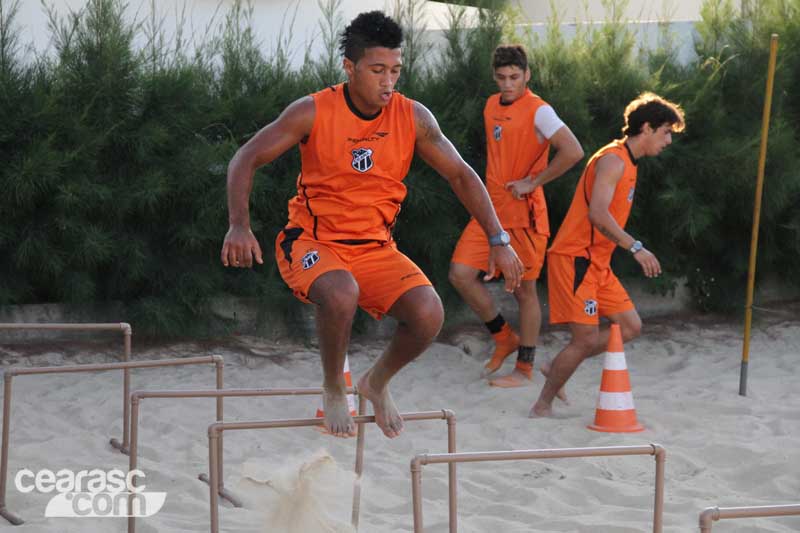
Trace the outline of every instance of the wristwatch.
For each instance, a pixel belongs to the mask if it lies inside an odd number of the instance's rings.
[[[635,240],[629,250],[633,255],[643,249],[643,245],[641,241],[637,240]]]
[[[489,237],[489,242],[490,246],[506,246],[510,245],[510,236],[506,231],[502,230],[499,234],[493,235]]]

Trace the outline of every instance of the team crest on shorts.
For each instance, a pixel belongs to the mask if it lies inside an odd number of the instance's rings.
[[[501,140],[502,132],[502,126],[498,124],[494,126],[493,133],[494,138],[497,142]]]
[[[320,259],[318,251],[314,250],[309,250],[302,258],[302,265],[304,270],[309,269],[315,265]]]
[[[591,300],[585,300],[584,305],[585,303],[584,312],[589,316],[595,316],[597,313],[597,301],[589,299]]]
[[[372,168],[374,163],[372,158],[373,150],[368,148],[358,148],[351,151],[353,158],[352,163],[352,167],[359,172],[365,172]]]

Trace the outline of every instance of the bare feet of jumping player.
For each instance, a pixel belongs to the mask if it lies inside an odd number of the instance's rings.
[[[377,389],[370,384],[371,379],[372,368],[359,379],[357,386],[357,391],[372,403],[377,425],[384,433],[387,437],[392,438],[399,436],[403,428],[403,421],[389,391],[388,386],[385,386],[381,389]]]
[[[345,389],[338,387],[331,387],[323,386],[323,392],[324,426],[326,431],[335,436],[344,438],[351,437],[356,435],[356,426],[350,414],[346,393]]]

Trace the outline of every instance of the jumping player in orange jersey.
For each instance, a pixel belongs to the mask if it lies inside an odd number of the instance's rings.
[[[483,376],[491,374],[498,370],[507,356],[516,351],[518,359],[511,374],[490,380],[491,385],[506,387],[518,387],[529,383],[533,375],[533,363],[541,322],[541,312],[535,283],[543,266],[549,230],[547,211],[542,186],[564,174],[584,156],[581,145],[570,130],[559,118],[551,106],[528,89],[531,74],[524,49],[518,45],[501,45],[495,50],[493,58],[494,77],[500,92],[489,97],[483,112],[487,147],[486,185],[498,216],[525,268],[521,284],[513,293],[519,307],[520,335],[516,334],[498,312],[486,287],[480,278],[480,272],[484,270],[491,250],[477,221],[473,218],[466,227],[457,245],[451,260],[449,279],[470,307],[486,325],[495,342],[495,347],[484,368]],[[549,146],[555,147],[556,154],[548,165]],[[491,279],[497,273],[489,271],[482,280]],[[542,365],[543,372],[547,373],[547,365]]]
[[[652,93],[643,93],[625,107],[623,138],[609,143],[593,155],[579,181],[569,210],[548,253],[548,287],[551,324],[569,323],[572,337],[568,345],[554,358],[546,382],[530,412],[531,417],[551,415],[553,399],[584,359],[602,352],[608,343],[608,329],[599,330],[599,318],[603,316],[620,325],[624,342],[637,337],[641,330],[641,320],[627,293],[610,268],[611,255],[617,246],[629,251],[648,277],[660,276],[661,268],[655,255],[624,230],[632,206],[637,178],[637,163],[642,157],[657,156],[672,140],[672,133],[684,131],[684,114],[679,106]]]
[[[388,438],[399,436],[404,424],[387,387],[391,377],[428,347],[440,330],[444,313],[439,297],[422,271],[398,250],[391,233],[407,191],[403,183],[415,152],[449,182],[456,195],[483,228],[486,239],[496,239],[503,232],[483,183],[440,130],[435,118],[424,106],[393,91],[401,70],[402,31],[395,21],[378,11],[359,14],[342,33],[340,43],[348,81],[299,99],[237,151],[228,168],[229,228],[220,254],[224,266],[251,267],[253,260],[262,264],[262,251],[250,228],[249,201],[254,171],[299,143],[302,167],[297,182],[297,195],[289,201],[289,222],[276,238],[275,253],[281,276],[299,299],[316,304],[316,319],[323,370],[324,427],[335,436],[354,436],[356,427],[348,411],[343,367],[356,308],[360,306],[376,318],[388,314],[398,320],[397,330],[385,351],[357,383],[358,391],[372,402],[377,424]],[[506,278],[506,289],[513,292],[519,285],[523,268],[512,246],[494,246],[486,264],[489,271],[500,270]]]

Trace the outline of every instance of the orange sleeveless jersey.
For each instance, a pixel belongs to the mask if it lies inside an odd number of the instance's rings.
[[[297,180],[297,195],[289,201],[289,227],[302,227],[311,238],[324,241],[347,240],[351,239],[385,241],[391,240],[391,232],[407,190],[402,181],[408,172],[413,156],[416,137],[413,102],[395,91],[387,106],[372,120],[361,118],[348,106],[343,83],[312,94],[315,105],[315,117],[311,132],[306,141],[300,144],[301,160],[301,172]]]
[[[548,163],[549,141],[539,142],[535,127],[535,115],[538,108],[548,103],[526,88],[526,93],[508,106],[500,103],[500,93],[490,96],[485,106],[484,115],[487,149],[486,186],[502,226],[506,228],[534,227],[537,233],[549,236],[549,225],[544,194],[541,187],[537,187],[527,199],[517,200],[504,187],[507,182],[519,180],[530,175],[535,175],[545,169]]]
[[[637,167],[623,140],[615,140],[597,151],[590,160],[579,181],[570,207],[549,251],[550,253],[577,257],[579,256],[589,258],[592,263],[602,268],[609,268],[612,254],[616,246],[615,243],[600,233],[589,221],[589,207],[596,175],[595,170],[598,159],[607,154],[616,154],[625,163],[623,175],[618,182],[609,207],[610,214],[621,227],[625,227],[632,205],[637,177]]]

